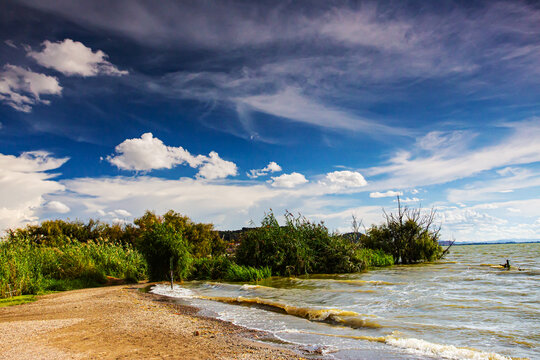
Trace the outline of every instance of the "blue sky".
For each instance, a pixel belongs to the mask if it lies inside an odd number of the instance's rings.
[[[259,221],[269,208],[281,215],[286,209],[325,222],[331,229],[350,231],[352,214],[368,225],[382,222],[382,209],[393,211],[398,193],[405,204],[436,209],[444,238],[469,241],[540,239],[540,7],[533,2],[505,1],[272,2],[64,1],[3,1],[0,8],[0,227],[4,229],[53,218],[131,221],[148,209],[161,213],[171,209],[203,222],[212,222],[220,229],[234,229]]]

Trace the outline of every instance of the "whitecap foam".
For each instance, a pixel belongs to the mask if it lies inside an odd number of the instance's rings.
[[[150,292],[154,294],[162,295],[171,297],[180,298],[190,298],[194,296],[193,291],[187,289],[175,284],[174,283],[173,288],[168,284],[156,284],[151,288]]]
[[[400,338],[392,336],[387,336],[385,339],[385,343],[397,347],[402,348],[414,353],[442,358],[460,360],[460,359],[483,360],[511,360],[512,358],[495,353],[490,353],[479,350],[458,347],[451,345],[447,345],[432,343],[424,340],[412,338]]]

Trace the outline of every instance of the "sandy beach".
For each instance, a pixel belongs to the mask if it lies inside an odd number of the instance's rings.
[[[264,337],[264,333],[252,331],[223,321],[196,315],[198,308],[168,303],[163,297],[138,291],[137,286],[122,286],[85,289],[42,296],[38,301],[23,305],[0,308],[0,359],[190,359],[302,359],[299,355],[290,350],[254,340]]]

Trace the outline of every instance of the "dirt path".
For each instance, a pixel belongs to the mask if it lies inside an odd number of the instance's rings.
[[[0,308],[0,359],[300,359],[298,355],[290,351],[250,340],[260,334],[218,320],[194,316],[196,309],[186,306],[163,303],[158,296],[141,293],[129,285],[109,287],[79,290],[43,296],[36,302],[12,307]]]

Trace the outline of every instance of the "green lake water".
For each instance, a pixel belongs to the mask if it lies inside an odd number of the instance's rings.
[[[446,258],[438,263],[407,266],[397,266],[354,274],[304,276],[291,278],[276,277],[257,284],[202,282],[188,282],[182,287],[157,286],[153,291],[162,294],[182,298],[222,319],[251,328],[269,331],[280,339],[310,349],[320,349],[328,358],[345,359],[498,359],[519,358],[540,359],[540,243],[530,244],[479,245],[454,246]],[[504,263],[508,259],[513,268],[506,270],[497,265]]]

